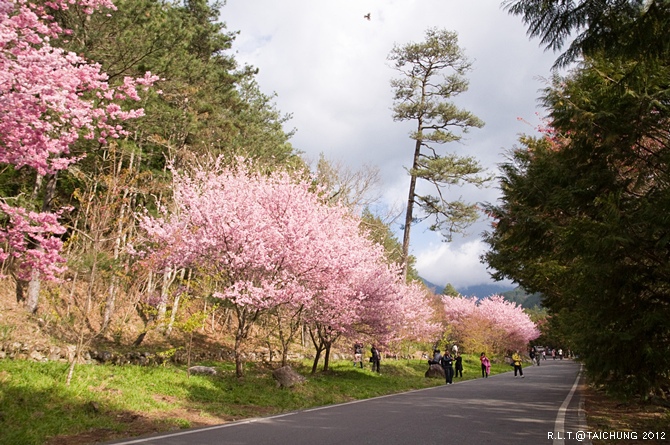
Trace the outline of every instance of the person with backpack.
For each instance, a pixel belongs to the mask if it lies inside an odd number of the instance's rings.
[[[453,364],[454,361],[450,354],[451,353],[447,350],[440,360],[440,363],[445,372],[446,380],[446,384],[452,384],[453,382],[454,371]]]

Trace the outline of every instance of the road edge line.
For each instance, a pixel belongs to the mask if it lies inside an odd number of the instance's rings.
[[[580,365],[580,368],[574,383],[571,389],[566,398],[563,402],[558,411],[556,419],[554,426],[554,433],[558,433],[557,435],[558,437],[553,439],[553,445],[565,445],[564,433],[563,435],[559,434],[562,432],[565,433],[565,418],[568,406],[579,384],[582,375],[583,365]]]

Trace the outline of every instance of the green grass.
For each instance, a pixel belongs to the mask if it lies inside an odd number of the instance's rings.
[[[278,388],[269,369],[249,364],[244,379],[236,379],[232,363],[208,363],[219,371],[218,376],[192,376],[188,378],[184,367],[155,367],[90,365],[78,366],[70,386],[64,385],[68,365],[61,363],[39,363],[27,361],[0,360],[0,444],[42,445],[54,437],[87,434],[103,440],[132,435],[132,423],[126,419],[140,416],[151,424],[152,431],[192,427],[192,422],[179,414],[185,411],[225,421],[267,415],[441,385],[442,379],[425,379],[424,374],[427,366],[424,360],[387,360],[382,362],[381,376],[368,369],[353,368],[351,361],[334,361],[329,372],[310,375],[311,362],[293,364],[294,368],[308,379],[306,383],[290,390]],[[464,379],[481,377],[478,357],[464,356]],[[501,364],[492,366],[492,374],[509,371],[509,366]]]

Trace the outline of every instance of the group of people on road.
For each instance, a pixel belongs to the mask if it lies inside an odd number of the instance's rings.
[[[540,352],[536,347],[532,347],[529,352],[529,356],[531,360],[531,363],[534,365],[540,366],[540,360],[543,354],[544,354],[544,349]],[[546,361],[546,356],[545,359]]]
[[[441,365],[445,372],[446,380],[446,384],[452,384],[454,375],[462,377],[462,373],[463,369],[461,353],[456,352],[455,357],[452,357],[448,350],[444,355],[440,355],[440,350],[436,349],[433,353],[433,359],[428,361],[430,365],[435,364]],[[523,378],[522,359],[518,349],[512,356],[512,364],[514,367],[514,374],[515,378],[519,376]],[[488,378],[490,374],[491,363],[485,352],[480,353],[480,359],[482,378]],[[455,363],[456,371],[453,367]]]
[[[446,380],[446,384],[452,384],[455,377],[463,377],[463,367],[462,358],[457,345],[453,345],[452,350],[446,349],[443,355],[439,349],[434,349],[432,359],[427,360],[429,365],[440,365],[444,371]],[[511,364],[514,368],[514,378],[519,377],[524,378],[523,369],[523,359],[517,349],[512,355],[511,360]],[[381,353],[374,344],[371,348],[371,355],[369,359],[373,371],[380,373]],[[482,378],[489,378],[491,367],[491,363],[485,352],[481,352],[480,358]],[[363,369],[363,345],[359,342],[354,343],[354,359],[353,364],[355,368],[358,364]],[[532,362],[539,366],[540,357],[546,358],[544,350],[540,351],[534,347],[528,352]],[[561,360],[564,352],[560,349],[556,350],[554,348],[551,353],[555,360],[557,355]]]
[[[562,349],[560,348],[558,349],[553,349],[552,348],[551,353],[553,360],[556,360],[556,358],[559,358],[560,360],[564,360],[563,359],[564,354]]]
[[[558,360],[563,360],[564,352],[562,348],[554,348],[539,346],[534,346],[530,349],[529,354],[531,361],[534,365],[540,366],[541,359],[547,361],[547,353],[551,356],[553,360],[560,359]],[[570,357],[570,352],[569,350],[567,356]]]

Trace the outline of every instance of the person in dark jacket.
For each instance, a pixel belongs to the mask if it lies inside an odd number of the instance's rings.
[[[453,364],[454,361],[448,350],[447,350],[441,359],[441,365],[445,372],[446,380],[446,384],[453,384],[453,377],[454,373]]]
[[[461,353],[456,353],[454,361],[455,363],[455,377],[463,377],[463,369],[462,358],[460,354]]]
[[[372,370],[378,372],[376,373],[380,373],[380,366],[381,356],[378,350],[374,344],[371,349],[371,356],[370,360],[372,364]]]

